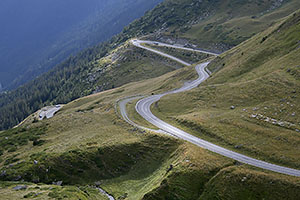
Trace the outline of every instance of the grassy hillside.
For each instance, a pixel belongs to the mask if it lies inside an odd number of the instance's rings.
[[[79,99],[68,104],[51,119],[34,123],[33,117],[25,122],[20,128],[3,132],[2,145],[7,146],[2,152],[0,165],[1,193],[5,199],[19,199],[23,197],[41,199],[106,199],[92,187],[98,184],[116,198],[132,200],[143,199],[188,199],[209,198],[213,199],[217,193],[220,198],[251,194],[254,200],[257,195],[263,198],[272,197],[280,199],[270,195],[274,187],[278,188],[283,186],[290,189],[286,197],[292,199],[299,194],[299,182],[297,178],[259,171],[240,165],[232,160],[214,154],[190,144],[168,137],[151,133],[142,132],[129,125],[121,119],[115,109],[115,104],[118,99],[137,94],[148,95],[154,92],[162,92],[182,85],[185,81],[195,77],[194,67],[186,67],[156,78],[134,83]],[[258,180],[268,180],[272,185],[265,186],[265,190],[255,190]],[[223,183],[235,185],[235,188],[224,194],[222,188],[218,185]],[[238,186],[245,175],[245,171],[249,172],[244,186],[245,190],[239,191]],[[27,189],[14,191],[13,186],[28,185]],[[28,133],[34,133],[38,136],[33,140],[27,138]],[[50,184],[54,181],[62,181],[62,186],[57,186]],[[17,142],[23,137],[24,143]],[[34,141],[44,141],[41,143],[34,143]],[[224,173],[227,178],[223,180]]]
[[[216,72],[203,85],[189,92],[164,97],[153,109],[156,114],[164,119],[181,127],[198,136],[240,152],[262,159],[300,169],[299,149],[300,139],[299,133],[300,127],[299,93],[300,84],[299,77],[299,54],[300,12],[296,12],[284,21],[261,33],[231,50],[223,54],[209,65],[209,69]]]
[[[168,72],[182,67],[182,65],[152,53],[136,48],[127,42],[122,45],[114,49],[110,48],[110,44],[103,44],[96,48],[91,49],[84,52],[75,57],[69,59],[50,72],[23,86],[12,92],[5,94],[0,94],[0,116],[0,129],[5,129],[14,125],[21,121],[27,116],[45,105],[62,103],[66,103],[82,96],[84,96],[120,86],[129,82],[142,80],[158,76]]]
[[[36,123],[29,120],[20,128],[2,132],[2,146],[7,148],[2,149],[1,162],[1,179],[8,181],[23,179],[32,182],[39,182],[42,188],[53,181],[63,181],[63,187],[59,187],[58,192],[69,185],[79,184],[83,186],[94,185],[96,181],[100,181],[103,187],[118,197],[125,194],[132,195],[137,195],[141,198],[143,194],[149,191],[163,179],[159,174],[164,174],[172,162],[178,159],[182,143],[169,138],[142,133],[121,120],[114,109],[114,104],[118,99],[138,92],[148,94],[158,89],[165,83],[171,83],[171,77],[176,77],[183,80],[191,72],[191,68],[185,68],[179,72],[168,74],[163,77],[145,82],[136,83],[120,88],[77,100],[67,105],[52,119]],[[0,190],[12,196],[26,195],[31,190],[21,191],[14,191],[10,185],[19,185],[12,182]],[[38,135],[37,141],[44,141],[36,146],[28,137],[28,133],[34,133]],[[147,88],[153,81],[152,88]],[[37,130],[42,130],[40,135]],[[22,143],[17,142],[22,139]],[[45,190],[43,194],[49,192]],[[181,83],[177,82],[174,86]]]
[[[200,48],[207,48],[216,51],[222,51],[237,44],[269,26],[275,21],[289,14],[300,6],[298,1],[294,0],[280,2],[279,0],[265,1],[257,0],[253,1],[227,0],[204,1],[188,0],[179,1],[175,0],[166,0],[139,19],[127,26],[122,32],[107,42],[86,50],[68,59],[49,72],[29,83],[13,91],[0,94],[0,115],[4,117],[0,118],[0,130],[12,127],[20,122],[29,115],[45,105],[56,103],[65,103],[86,95],[116,87],[129,82],[140,80],[157,76],[174,69],[173,65],[167,64],[157,56],[144,53],[139,49],[137,53],[133,48],[126,49],[128,39],[139,36],[171,43],[180,43]],[[115,49],[124,49],[115,54],[111,51],[118,51]],[[113,60],[118,58],[118,62]]]
[[[90,186],[62,186],[64,187],[59,186],[42,184],[37,184],[24,182],[20,184],[21,183],[15,182],[0,182],[1,190],[0,188],[1,194],[1,199],[6,200],[32,199],[44,200],[57,199],[63,199],[76,200],[80,199],[85,200],[105,200],[108,198],[99,192],[96,188],[88,187]],[[16,190],[14,188],[20,186],[26,186],[26,189]]]
[[[22,110],[23,114],[37,108],[46,103],[69,102],[52,118],[37,122],[33,114],[18,128],[0,132],[0,193],[4,199],[34,198],[39,199],[105,199],[95,187],[99,186],[118,199],[136,200],[140,199],[149,200],[172,199],[176,200],[233,199],[297,199],[300,194],[300,179],[251,167],[207,151],[196,146],[174,138],[139,130],[123,121],[118,111],[117,100],[134,95],[149,95],[181,87],[186,81],[196,78],[194,67],[183,67],[171,61],[143,50],[137,49],[126,42],[132,36],[128,28],[120,35],[104,44],[71,58],[56,69],[18,90],[21,101],[11,104],[11,108]],[[265,160],[300,169],[299,154],[299,95],[299,65],[300,11],[220,56],[209,65],[210,70],[214,72],[213,76],[198,88],[186,93],[165,96],[152,110],[159,117],[198,136],[237,151]],[[12,109],[1,113],[1,120],[18,116],[17,112],[11,115]],[[177,55],[183,53],[182,58],[187,59],[191,57],[185,53],[165,48],[161,50]],[[17,93],[13,93],[3,96],[7,103]],[[15,190],[14,186],[27,185],[23,190]],[[34,107],[27,109],[28,103],[38,102]],[[180,3],[174,0],[166,2],[158,7],[171,3]],[[145,123],[141,118],[135,118],[136,123]],[[78,97],[100,91],[101,92],[77,99]],[[131,109],[130,116],[137,117],[136,113]],[[62,181],[62,186],[53,185],[57,181]],[[291,5],[296,1],[290,1],[283,5]],[[133,103],[127,107],[133,109]],[[143,21],[136,21],[134,26]],[[33,90],[35,95],[29,95]]]
[[[257,33],[271,26],[275,22],[285,16],[300,8],[300,2],[295,0],[286,1],[272,0],[216,0],[212,1],[206,0],[201,1],[191,0],[166,0],[154,9],[138,20],[130,25],[125,29],[124,33],[137,33],[141,36],[147,35],[152,32],[148,37],[152,39],[174,43],[189,44],[197,44],[199,48],[206,48],[218,51],[223,51],[251,37]]]

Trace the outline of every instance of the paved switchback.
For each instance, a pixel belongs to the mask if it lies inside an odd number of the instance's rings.
[[[192,135],[165,122],[155,116],[151,111],[151,105],[156,102],[160,100],[165,95],[178,93],[193,89],[208,78],[209,74],[204,70],[210,62],[206,62],[196,66],[195,68],[199,76],[197,80],[187,83],[181,88],[166,92],[162,94],[154,95],[144,98],[138,101],[136,105],[136,111],[146,120],[157,127],[161,130],[168,133],[173,136],[179,138],[216,153],[243,163],[271,171],[288,175],[300,177],[300,170],[298,170],[269,163],[267,162],[252,158],[244,155],[224,148],[199,138]],[[159,54],[172,59],[176,61],[182,61],[177,58],[173,59],[174,57],[169,55],[147,47],[143,46],[142,43],[157,44],[157,42],[150,41],[132,40],[133,45]],[[125,119],[122,113],[123,118],[127,121],[129,120],[128,115]],[[181,49],[190,50],[183,47]],[[181,48],[177,46],[173,48]],[[170,47],[173,45],[167,45]],[[126,114],[126,108],[125,111],[123,110]],[[213,55],[217,54],[211,53]],[[165,44],[159,43],[163,45]]]

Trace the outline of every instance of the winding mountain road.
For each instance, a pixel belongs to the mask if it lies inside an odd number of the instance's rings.
[[[145,47],[146,46],[144,46],[140,44],[145,44],[161,46],[166,47],[178,49],[189,51],[201,53],[217,56],[219,55],[219,54],[203,50],[194,49],[181,46],[177,45],[173,45],[160,42],[152,41],[150,41],[142,40],[135,39],[130,42],[134,43],[132,44],[141,48],[143,48],[152,51],[153,49]],[[160,55],[161,52],[158,51]],[[169,56],[168,53],[167,55]]]
[[[192,65],[191,64],[184,61],[180,59],[170,55],[148,47],[141,45],[144,44],[150,44],[154,45],[156,42],[147,41],[139,40],[133,40],[131,41],[134,46],[147,50],[160,55],[166,57],[175,61],[184,65],[188,66]],[[162,46],[166,46],[164,45],[159,45]],[[162,42],[161,44],[163,44]]]
[[[156,117],[151,111],[150,108],[152,104],[160,100],[165,95],[178,93],[193,89],[208,78],[209,74],[204,70],[210,62],[206,62],[196,66],[195,68],[199,76],[197,80],[187,83],[181,88],[166,92],[162,94],[154,95],[144,98],[138,101],[135,108],[138,113],[146,120],[160,129],[159,131],[165,132],[175,137],[179,138],[216,153],[243,163],[264,169],[283,174],[300,177],[300,170],[298,170],[269,163],[264,161],[258,160],[230,150],[224,148],[199,138],[192,135],[165,122]],[[146,47],[142,45],[143,43],[154,44],[158,42],[148,41],[132,40],[132,44],[136,46],[153,52],[172,59],[173,56],[171,56],[153,49]],[[128,117],[126,113],[126,105],[130,100],[128,98],[126,103],[125,100],[120,102],[121,114],[126,121],[131,121],[131,124],[140,128],[144,128],[139,126],[132,122]],[[177,58],[173,59],[179,62],[181,62],[181,60]],[[124,118],[124,111],[127,117]],[[177,46],[173,48],[181,48]],[[213,55],[217,54],[211,53]],[[172,45],[168,45],[169,47]],[[121,105],[123,101],[123,105]],[[187,50],[186,48],[183,49]]]

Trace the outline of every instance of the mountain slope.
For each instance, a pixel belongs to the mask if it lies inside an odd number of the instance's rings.
[[[4,89],[13,89],[31,80],[42,73],[47,71],[57,64],[61,62],[72,54],[101,42],[105,41],[121,31],[128,24],[135,19],[143,15],[144,12],[152,8],[162,0],[140,0],[136,1],[132,0],[114,0],[110,1],[98,0],[89,0],[85,2],[78,0],[66,0],[62,1],[58,0],[47,0],[43,1],[29,0],[25,2],[16,0],[2,0],[0,10],[0,26],[2,30],[0,34],[0,59],[1,63],[0,70],[0,83]]]
[[[129,82],[136,81],[158,76],[183,66],[180,64],[149,52],[139,50],[127,42],[113,51],[110,44],[104,44],[100,45],[96,48],[90,49],[83,52],[75,57],[72,57],[49,72],[12,92],[0,94],[0,113],[2,117],[0,119],[1,129],[7,128],[16,123],[45,105],[53,103],[55,104],[66,103],[82,96],[117,87]]]
[[[218,16],[213,10],[220,9],[220,14],[228,12],[233,9],[245,8],[251,11],[245,12],[247,16],[252,15],[251,7],[246,7],[251,4],[250,0],[245,6],[236,3],[236,0],[226,1],[205,1],[185,0],[179,2],[175,0],[169,0],[162,3],[139,20],[137,20],[124,29],[121,34],[117,35],[108,42],[82,52],[76,56],[70,58],[58,66],[50,72],[31,82],[15,91],[0,95],[0,113],[3,117],[0,124],[0,130],[9,128],[21,121],[30,114],[46,104],[53,103],[64,103],[76,98],[118,85],[108,77],[114,74],[115,79],[119,68],[110,68],[111,72],[108,76],[103,77],[102,71],[96,61],[103,57],[112,50],[132,38],[138,36],[143,36],[147,35],[147,38],[152,38],[164,41],[168,38],[167,42],[183,42],[184,45],[189,39],[202,47],[202,43],[195,40],[191,37],[186,37],[176,31],[167,31],[173,29],[179,29],[185,24],[189,24],[193,21],[206,13],[202,10],[209,10],[213,14],[194,23],[195,29],[202,28],[197,28],[197,24],[214,22],[219,23]],[[250,26],[249,29],[253,32],[257,32],[273,21],[278,19],[300,6],[298,1],[292,0],[293,1],[284,2],[283,6],[275,7],[268,14],[264,14],[261,18],[257,18],[255,24],[264,24],[264,26]],[[127,78],[122,83],[136,80],[135,70],[131,67],[137,66],[137,63],[129,66],[125,64],[127,72],[134,78],[131,80]],[[195,35],[195,37],[210,41],[214,45],[206,47],[217,50],[223,50],[224,45],[215,45],[215,43],[220,43],[216,40],[208,40],[208,38]],[[264,1],[262,10],[274,4],[274,1]],[[241,32],[237,37],[247,38],[245,32]],[[95,70],[100,76],[94,77],[87,74],[94,73]],[[226,33],[227,29],[217,29],[220,31]],[[152,32],[156,34],[158,29],[159,34],[150,35]],[[252,11],[257,14],[263,11]],[[264,22],[265,17],[269,16],[268,20]],[[152,77],[158,75],[155,71]],[[173,40],[178,37],[184,39]],[[230,20],[237,19],[238,15]],[[94,81],[82,81],[88,79]],[[225,44],[226,37],[222,42]],[[160,32],[166,36],[162,37]],[[144,77],[137,77],[141,80]],[[121,61],[120,68],[123,64]],[[164,69],[161,73],[166,72]],[[235,5],[233,8],[231,4]],[[173,13],[171,16],[169,12]],[[144,74],[145,77],[149,77]]]
[[[113,80],[118,70],[125,79],[132,81],[135,73],[140,74],[142,80],[111,89],[113,85],[108,85],[108,90],[72,101],[64,106],[53,118],[40,121],[36,121],[37,113],[32,114],[21,127],[0,132],[0,192],[4,198],[11,199],[29,198],[86,199],[101,198],[95,187],[100,187],[118,199],[173,199],[177,200],[212,199],[298,199],[300,192],[300,178],[278,174],[244,165],[171,137],[142,131],[123,121],[119,115],[117,102],[121,99],[138,94],[143,96],[164,92],[183,85],[186,81],[195,78],[194,67],[183,67],[158,77],[143,80],[146,76],[143,72],[129,71],[123,74],[122,69],[135,69],[142,63],[146,62],[150,72],[154,69],[168,69],[170,63],[165,60],[135,49],[127,43],[115,47],[113,43],[108,46],[99,47],[97,51],[91,50],[69,60],[61,74],[68,76],[70,88],[64,88],[66,94],[72,94],[68,89],[76,88],[81,91],[79,77],[90,76],[89,80],[93,82],[93,76],[104,69],[108,72],[103,74]],[[289,166],[299,168],[299,135],[294,127],[287,123],[274,124],[259,118],[261,114],[268,116],[273,113],[283,119],[295,123],[298,119],[299,58],[299,11],[283,21],[222,55],[210,64],[210,70],[215,72],[205,84],[194,90],[184,94],[168,96],[152,108],[158,115],[168,121],[173,122],[201,137],[212,138],[214,142],[256,157]],[[21,190],[13,190],[14,186],[28,186]],[[290,109],[295,110],[295,116],[289,116]],[[74,70],[67,73],[71,65]],[[92,70],[90,75],[84,70]],[[271,109],[277,109],[277,115]],[[56,76],[48,74],[51,78]],[[134,104],[127,107],[133,108]]]
[[[127,27],[124,32],[127,34],[138,33],[139,36],[149,35],[146,37],[155,40],[176,43],[187,44],[189,43],[198,45],[201,48],[205,48],[221,52],[230,48],[251,37],[257,33],[271,26],[275,22],[285,16],[300,8],[300,2],[292,0],[291,1],[271,0],[256,1],[248,0],[216,0],[212,1],[206,0],[201,1],[191,0],[175,1],[177,0],[167,0],[149,12],[139,20]]]
[[[221,57],[213,61],[209,67],[213,71],[217,71],[202,86],[184,95],[171,95],[163,98],[153,109],[156,114],[169,122],[188,130],[198,136],[243,153],[275,163],[299,169],[300,165],[298,152],[300,140],[299,133],[300,128],[299,119],[299,83],[299,44],[300,12],[298,11],[282,22],[272,27],[220,56]],[[185,107],[177,106],[185,103]]]
[[[183,85],[186,81],[194,78],[195,72],[193,67],[185,67],[156,78],[128,84],[118,88],[81,98],[69,103],[51,119],[35,122],[33,115],[19,128],[2,132],[0,136],[2,152],[0,166],[0,192],[10,199],[19,199],[26,196],[36,196],[41,199],[54,198],[77,199],[88,199],[99,198],[99,193],[93,188],[97,186],[102,188],[118,199],[174,199],[183,200],[206,199],[237,199],[241,197],[273,199],[282,199],[283,195],[287,199],[296,199],[299,194],[299,178],[291,177],[262,171],[245,166],[192,145],[163,135],[158,135],[141,131],[124,122],[115,110],[116,102],[120,99],[137,94],[150,95],[154,92],[163,92]],[[17,191],[12,188],[21,184],[29,188]],[[53,181],[62,181],[62,186],[50,185]],[[243,190],[239,190],[242,182]],[[24,178],[25,182],[17,181]],[[273,193],[275,188],[278,193]],[[227,190],[223,194],[223,188]]]

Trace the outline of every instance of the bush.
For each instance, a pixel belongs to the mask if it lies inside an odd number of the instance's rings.
[[[47,141],[43,140],[34,140],[33,142],[33,146],[41,146]]]

